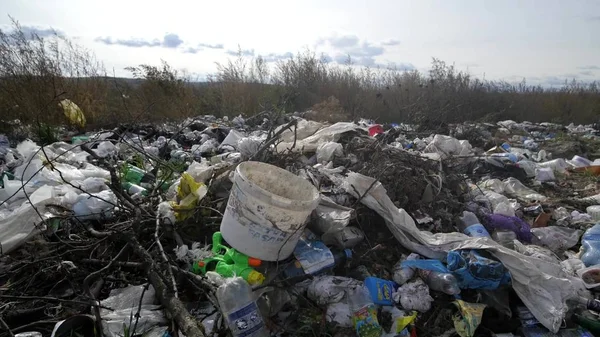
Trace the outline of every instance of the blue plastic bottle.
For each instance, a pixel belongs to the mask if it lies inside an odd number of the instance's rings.
[[[392,293],[398,285],[394,282],[374,277],[367,277],[364,281],[365,286],[368,290],[372,300],[376,304],[389,306],[394,304],[392,297]]]
[[[600,222],[589,229],[585,232],[582,238],[582,252],[581,259],[585,266],[588,267],[594,265],[600,264]]]

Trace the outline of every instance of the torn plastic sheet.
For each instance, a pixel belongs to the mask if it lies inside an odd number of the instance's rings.
[[[56,197],[52,186],[42,186],[29,196],[31,203],[25,201],[14,209],[0,209],[0,254],[6,254],[18,247],[30,238],[35,235],[46,229],[44,221],[52,217],[52,214],[46,211],[46,205],[60,203],[59,198]]]
[[[353,215],[354,209],[339,205],[334,202],[328,197],[321,195],[321,199],[317,208],[313,211],[312,216],[313,219],[311,228],[321,234],[334,233],[342,230],[348,225]]]
[[[488,251],[501,261],[511,274],[513,288],[524,303],[544,326],[554,332],[558,331],[568,309],[565,301],[574,296],[577,290],[575,285],[562,269],[560,264],[543,261],[532,257],[528,257],[499,245],[488,237],[472,238],[460,233],[441,233],[433,234],[429,232],[419,230],[410,216],[405,210],[397,208],[390,199],[381,183],[370,177],[351,172],[347,178],[337,175],[328,175],[332,181],[342,187],[350,194],[358,198],[357,192],[362,196],[361,202],[382,216],[393,235],[403,246],[428,258],[444,260],[448,251],[460,249],[480,249]]]
[[[131,318],[139,311],[140,316],[136,326],[136,334],[144,334],[152,330],[158,326],[163,326],[168,323],[162,311],[158,310],[161,305],[154,305],[155,295],[155,290],[150,284],[145,292],[144,285],[136,285],[118,289],[113,289],[110,293],[109,297],[100,303],[104,306],[115,310],[101,309],[100,314],[102,318],[102,324],[106,336],[113,337],[118,337],[125,336],[125,326],[132,330],[136,320]]]
[[[302,139],[298,139],[295,143],[295,147],[293,147],[294,141],[282,142],[277,145],[277,150],[281,152],[286,150],[312,152],[315,152],[320,144],[328,142],[337,142],[343,133],[360,129],[364,129],[353,123],[345,122],[340,122],[321,129],[309,137]],[[293,133],[293,126],[292,128],[292,135]]]

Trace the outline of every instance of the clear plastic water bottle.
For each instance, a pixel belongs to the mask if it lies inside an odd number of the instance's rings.
[[[588,267],[593,265],[600,264],[600,222],[586,231],[582,237],[581,243],[582,247],[581,250],[582,252],[581,259],[587,268]]]
[[[457,279],[452,274],[420,269],[419,271],[419,275],[432,290],[443,292],[449,295],[456,295],[460,293],[460,288],[459,288]]]
[[[378,337],[382,335],[383,331],[378,321],[377,314],[377,310],[369,292],[366,288],[361,286],[356,288],[352,291],[348,291],[348,299],[352,316],[352,321],[358,337]]]
[[[269,335],[252,292],[251,286],[241,277],[227,278],[224,283],[217,289],[216,296],[222,313],[233,336],[256,337],[265,337]]]
[[[468,211],[464,211],[462,217],[459,217],[460,221],[459,222],[459,227],[462,232],[472,237],[490,237],[489,233],[481,223],[478,218],[474,213]]]

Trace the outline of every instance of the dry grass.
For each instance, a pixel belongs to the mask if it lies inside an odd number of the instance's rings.
[[[365,117],[384,122],[443,123],[477,120],[493,121],[507,119],[537,121],[589,123],[597,122],[600,115],[600,90],[596,84],[566,83],[562,88],[550,90],[538,86],[479,80],[435,58],[430,73],[392,69],[371,69],[330,63],[310,51],[303,52],[291,59],[269,65],[263,58],[248,59],[241,56],[217,66],[217,71],[204,83],[194,82],[189,76],[174,69],[164,62],[160,66],[140,65],[128,68],[134,79],[120,79],[108,75],[92,53],[59,36],[47,39],[25,35],[16,21],[11,32],[0,32],[0,115],[5,122],[17,118],[27,125],[63,125],[65,120],[56,103],[66,97],[82,107],[88,120],[88,128],[109,127],[124,123],[144,121],[156,122],[206,114],[220,115],[253,115],[264,110],[290,112],[312,109],[312,118],[331,121],[348,120]]]

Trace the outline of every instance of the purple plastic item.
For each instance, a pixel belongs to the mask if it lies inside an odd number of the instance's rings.
[[[533,236],[530,225],[528,223],[517,217],[511,216],[507,216],[499,214],[489,214],[484,216],[484,221],[486,226],[490,231],[490,232],[496,229],[503,229],[512,231],[516,233],[518,239],[523,242],[527,243],[531,243]]]

